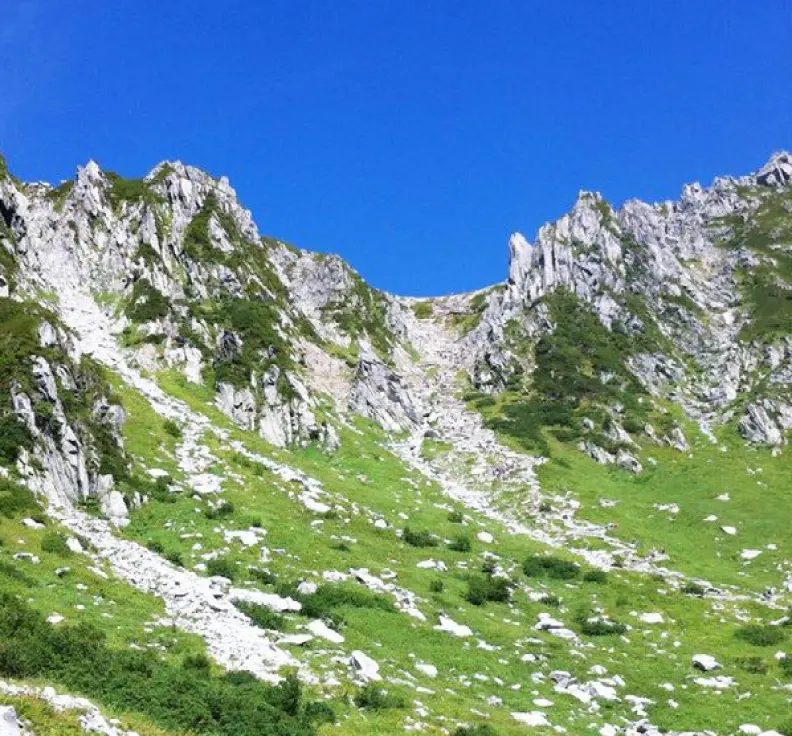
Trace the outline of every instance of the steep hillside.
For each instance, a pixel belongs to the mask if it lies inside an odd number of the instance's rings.
[[[790,353],[792,330],[792,157],[779,153],[755,175],[685,187],[680,201],[651,205],[631,200],[617,211],[596,194],[582,193],[570,214],[541,229],[534,243],[512,235],[509,280],[482,291],[419,301],[372,289],[346,262],[263,236],[227,181],[180,163],[163,163],[141,180],[127,180],[90,163],[62,185],[24,184],[0,164],[0,678],[0,732],[46,734],[291,734],[425,731],[463,736],[522,733],[792,733],[790,636],[792,496],[786,434],[792,425]]]

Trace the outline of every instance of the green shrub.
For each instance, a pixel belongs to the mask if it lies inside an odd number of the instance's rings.
[[[33,437],[28,428],[12,414],[7,414],[0,418],[0,464],[13,465],[17,461],[21,449],[32,450],[33,446]]]
[[[593,618],[581,613],[577,618],[577,622],[581,633],[587,636],[595,637],[622,634],[627,630],[626,626],[622,623],[599,618]]]
[[[778,726],[776,730],[783,736],[792,736],[792,719],[788,719],[782,723]]]
[[[18,483],[7,478],[0,477],[0,515],[5,516],[7,518],[13,518],[25,512],[38,511],[40,508],[33,494],[30,490]]]
[[[247,615],[257,626],[263,629],[283,631],[285,626],[285,618],[280,614],[271,610],[265,606],[247,601],[234,601],[234,605],[241,611]]]
[[[735,633],[736,637],[754,646],[766,647],[779,645],[785,638],[785,632],[781,627],[764,625],[750,625],[739,628]]]
[[[304,710],[305,716],[310,722],[318,724],[333,723],[336,721],[336,715],[332,708],[328,703],[321,701],[313,701],[306,704]]]
[[[145,278],[140,278],[134,284],[130,300],[125,309],[125,314],[134,323],[145,323],[164,318],[169,314],[171,302]]]
[[[204,516],[208,519],[213,520],[221,519],[233,515],[235,508],[234,504],[232,502],[224,500],[217,507],[209,508],[204,512]]]
[[[705,588],[699,584],[691,581],[685,584],[681,589],[683,593],[694,596],[701,597],[705,596]]]
[[[458,534],[448,545],[449,549],[454,551],[466,553],[472,551],[472,542],[470,536],[466,534]]]
[[[209,676],[211,669],[211,663],[208,657],[203,654],[187,655],[183,660],[182,667],[201,676]]]
[[[146,547],[153,552],[160,555],[164,554],[164,546],[160,541],[151,539],[146,541]]]
[[[354,702],[357,707],[372,710],[398,709],[406,707],[406,700],[403,696],[390,693],[373,683],[369,683],[359,690],[354,697]]]
[[[228,558],[222,557],[210,560],[206,563],[207,569],[207,573],[211,576],[218,576],[226,578],[233,581],[236,577],[237,572],[236,567]]]
[[[359,584],[351,583],[330,584],[321,584],[315,593],[303,596],[295,595],[303,606],[301,613],[306,616],[316,618],[322,618],[326,615],[333,613],[334,609],[343,607],[376,609],[391,612],[396,611],[395,605],[391,598],[381,594],[373,592]]]
[[[544,605],[554,607],[558,607],[561,601],[559,597],[553,594],[544,594],[538,601]]]
[[[61,557],[67,557],[73,555],[67,544],[66,537],[58,532],[52,531],[46,531],[41,540],[40,547],[43,552],[54,554]]]
[[[405,527],[402,536],[403,541],[414,547],[421,548],[436,547],[439,543],[438,537],[426,530],[416,530],[409,527]]]
[[[766,662],[760,657],[756,656],[740,657],[736,661],[737,666],[743,670],[752,674],[766,674],[769,668]]]
[[[792,678],[792,657],[788,656],[779,661],[779,665],[783,673],[788,677]]]
[[[474,605],[480,606],[489,601],[504,602],[508,602],[511,594],[511,588],[510,581],[505,578],[482,575],[474,575],[469,578],[466,599]]]
[[[453,736],[498,736],[496,730],[488,724],[478,724],[473,726],[459,726],[454,732]]]
[[[166,559],[174,565],[181,567],[183,567],[184,563],[182,553],[178,550],[171,550],[165,555]]]
[[[445,587],[444,585],[444,581],[440,579],[435,579],[430,582],[429,588],[432,593],[442,593]]]
[[[0,575],[10,579],[15,580],[29,587],[32,587],[36,585],[36,581],[19,569],[12,563],[4,560],[0,560]]]
[[[53,682],[120,711],[141,714],[163,730],[209,736],[259,736],[264,733],[285,736],[313,736],[315,732],[302,701],[300,685],[292,675],[277,686],[267,685],[248,673],[230,673],[220,676],[213,675],[204,656],[195,656],[185,660],[182,666],[166,663],[156,652],[120,650],[109,647],[102,633],[84,624],[49,626],[41,615],[13,596],[0,593],[0,673],[3,677],[32,679]]]
[[[267,570],[252,567],[248,569],[248,573],[251,578],[264,585],[273,585],[277,584],[278,580],[277,576]]]
[[[526,576],[531,577],[546,577],[556,579],[568,580],[576,578],[580,572],[580,567],[575,563],[552,556],[532,555],[525,560],[523,564],[523,570]]]
[[[412,305],[413,312],[418,319],[428,319],[432,317],[434,312],[432,303],[428,301],[421,301]]]
[[[592,569],[586,571],[583,575],[583,580],[586,582],[601,584],[607,583],[608,577],[606,571],[598,569]]]
[[[164,430],[171,436],[177,439],[181,439],[183,435],[182,427],[175,421],[171,419],[166,419],[163,424]]]
[[[448,517],[448,522],[459,524],[463,523],[464,519],[464,515],[462,511],[457,510],[453,510],[449,512]]]

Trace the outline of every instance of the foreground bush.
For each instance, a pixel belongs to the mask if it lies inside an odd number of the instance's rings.
[[[735,633],[736,637],[752,645],[764,647],[775,646],[781,643],[785,638],[785,634],[784,630],[777,626],[757,625],[749,625],[738,629]]]
[[[234,606],[244,613],[260,628],[271,630],[283,630],[285,625],[285,618],[280,614],[262,605],[246,601],[234,601]]]
[[[567,580],[576,578],[579,574],[581,568],[575,563],[552,556],[532,555],[525,560],[523,564],[523,570],[526,576],[531,577],[544,577]]]
[[[415,530],[405,526],[402,536],[403,541],[412,546],[419,548],[434,547],[438,546],[439,542],[438,538],[430,532],[425,530]]]
[[[228,673],[222,676],[212,675],[204,657],[187,657],[182,667],[162,661],[154,652],[113,649],[107,644],[102,633],[85,624],[55,627],[48,625],[41,615],[10,595],[0,595],[0,674],[5,677],[42,679],[81,693],[115,709],[143,714],[163,729],[216,736],[259,736],[266,733],[284,736],[311,736],[316,733],[311,719],[327,716],[326,708],[315,709],[304,704],[299,683],[293,675],[277,686],[266,685],[248,673]]]
[[[359,708],[366,708],[372,710],[380,710],[402,708],[406,707],[406,700],[403,696],[387,692],[382,688],[371,683],[369,683],[356,693],[354,700],[355,705]]]
[[[476,575],[469,578],[468,583],[469,586],[466,598],[470,603],[480,606],[489,601],[502,602],[508,602],[511,594],[511,589],[509,580],[505,578],[482,575]]]
[[[473,726],[460,726],[454,732],[453,736],[498,736],[498,735],[494,728],[488,724],[481,724]]]

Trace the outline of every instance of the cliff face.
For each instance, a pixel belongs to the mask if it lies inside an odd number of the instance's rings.
[[[5,406],[40,441],[63,494],[111,496],[114,476],[90,468],[91,429],[72,427],[57,391],[69,389],[69,372],[102,341],[110,341],[138,368],[152,372],[174,370],[215,392],[217,406],[239,425],[282,447],[316,442],[331,452],[339,444],[337,428],[354,411],[394,431],[422,431],[431,407],[413,379],[417,361],[428,352],[426,326],[431,323],[449,334],[455,346],[438,359],[446,371],[464,372],[479,395],[511,395],[537,426],[525,441],[541,451],[540,433],[549,429],[599,460],[640,471],[633,447],[651,438],[684,450],[688,441],[673,415],[675,406],[709,433],[722,423],[734,423],[746,441],[781,446],[792,423],[790,351],[792,159],[782,152],[753,176],[717,179],[712,187],[686,186],[679,201],[652,205],[632,200],[616,211],[597,193],[581,193],[570,214],[540,229],[534,244],[518,233],[511,238],[508,282],[478,293],[417,302],[373,290],[341,258],[309,253],[263,236],[227,181],[180,163],[163,163],[142,180],[125,180],[90,163],[60,187],[21,183],[6,173],[0,182],[2,225],[2,288],[11,305],[42,304],[40,346],[24,355],[33,392],[11,384]],[[58,431],[40,430],[35,421],[36,401],[49,403]],[[100,392],[93,398],[111,422],[117,428],[124,417]],[[498,426],[508,433],[516,408]],[[62,351],[54,365],[42,352]],[[116,493],[104,506],[121,510]]]

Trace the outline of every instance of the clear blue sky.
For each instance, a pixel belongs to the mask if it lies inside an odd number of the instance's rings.
[[[542,222],[558,217],[572,205],[579,189],[599,190],[615,204],[633,196],[654,200],[676,197],[683,182],[756,169],[774,149],[792,147],[792,1],[780,0],[547,1],[473,0],[235,0],[4,0],[0,32],[0,146],[15,173],[26,179],[61,180],[90,158],[127,176],[141,176],[161,159],[180,159],[228,177],[265,232],[307,248],[341,253],[375,285],[400,293],[431,294],[476,288],[505,278],[509,232],[520,230],[531,239]]]

